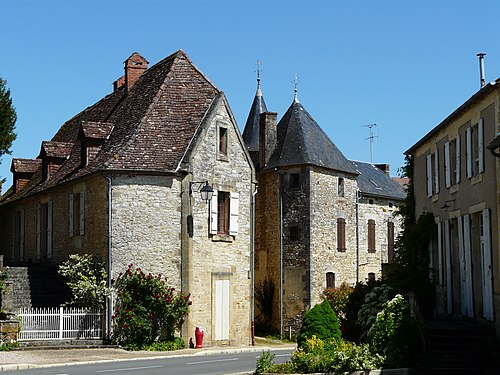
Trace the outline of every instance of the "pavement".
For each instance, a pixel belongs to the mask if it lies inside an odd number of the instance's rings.
[[[210,347],[199,349],[185,349],[167,352],[139,351],[128,351],[121,348],[111,348],[101,347],[97,348],[89,347],[70,346],[41,347],[28,347],[21,350],[16,350],[0,352],[0,371],[20,370],[82,364],[151,359],[167,358],[187,356],[198,356],[218,354],[227,354],[247,352],[260,352],[270,350],[294,350],[297,346],[291,343],[272,342],[268,342],[254,346],[234,346]]]

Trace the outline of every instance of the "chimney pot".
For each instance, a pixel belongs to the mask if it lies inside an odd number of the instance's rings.
[[[134,52],[125,62],[125,83],[127,92],[129,92],[132,87],[148,67],[148,62],[139,52]]]
[[[484,57],[486,54],[481,52],[476,55],[479,57],[480,79],[481,88],[485,86],[486,84],[485,74],[484,63]]]

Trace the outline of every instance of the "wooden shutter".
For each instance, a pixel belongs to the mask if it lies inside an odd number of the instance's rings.
[[[434,192],[435,194],[439,193],[439,163],[438,150],[436,150],[436,151],[434,154],[434,180],[435,178],[434,185],[435,189]]]
[[[72,237],[73,237],[74,233],[74,195],[72,194],[70,194],[68,198],[68,210],[69,236]]]
[[[464,215],[463,220],[463,237],[464,245],[465,279],[465,286],[466,310],[466,316],[471,318],[474,316],[473,305],[473,294],[472,271],[472,249],[470,227],[470,215]]]
[[[427,197],[432,197],[433,193],[432,174],[432,155],[427,155],[426,160],[426,179],[427,185]]]
[[[466,174],[467,178],[471,178],[473,174],[473,168],[472,141],[472,129],[473,128],[469,127],[466,130]]]
[[[437,252],[438,250],[438,282],[440,285],[444,285],[443,274],[443,244],[442,227],[442,223],[438,223],[438,238],[437,243],[438,247]]]
[[[455,167],[456,167],[455,171],[455,175],[456,183],[460,183],[461,175],[461,139],[460,135],[457,135],[456,142],[456,153],[455,157],[456,159]]]
[[[53,202],[51,199],[47,204],[47,238],[46,236],[47,244],[47,258],[50,259],[52,258],[52,242],[53,220]]]
[[[215,341],[225,340],[229,340],[230,326],[230,280],[215,280]]]
[[[218,222],[218,197],[217,190],[214,190],[210,204],[210,223],[209,234],[215,235],[217,234]]]
[[[387,224],[387,231],[388,251],[388,263],[392,263],[394,259],[394,223],[390,221]]]
[[[464,239],[464,228],[462,218],[460,215],[457,219],[458,226],[457,230],[458,238],[458,250],[460,269],[459,267],[460,289],[460,297],[461,311],[464,316],[467,316],[467,311],[468,309],[466,295],[466,269],[465,262]]]
[[[448,189],[451,185],[451,167],[450,146],[450,142],[446,142],[444,145],[444,154],[445,180],[445,185]]]
[[[239,202],[239,193],[237,192],[231,192],[230,195],[230,213],[229,234],[235,237],[238,233],[238,224]]]
[[[489,209],[482,210],[482,223],[481,248],[482,268],[483,312],[484,318],[490,321],[494,319],[493,296],[493,279],[492,270],[491,247],[491,242],[490,213]]]
[[[38,261],[41,257],[41,204],[37,204],[36,213],[36,258]]]
[[[345,225],[346,227],[345,219],[343,218],[338,218],[337,221],[337,250],[340,252],[345,252],[346,250]]]
[[[368,252],[370,252],[372,253],[376,251],[375,246],[375,222],[373,219],[369,219],[371,220],[368,220]]]
[[[85,193],[86,192],[82,191],[79,194],[80,203],[79,220],[79,235],[84,235],[85,233]]]
[[[335,288],[335,274],[332,272],[327,272],[326,275],[326,288]]]
[[[478,127],[478,155],[479,161],[478,165],[479,171],[478,169],[479,174],[484,172],[484,121],[482,118],[479,120]]]
[[[452,273],[451,254],[450,231],[450,224],[448,219],[444,223],[444,232],[445,254],[446,278],[446,288],[447,292],[446,296],[447,302],[447,310],[448,314],[451,314],[453,310],[453,286]]]

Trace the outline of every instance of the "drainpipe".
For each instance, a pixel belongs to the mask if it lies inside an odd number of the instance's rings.
[[[280,336],[284,335],[283,334],[283,187],[282,176],[280,173],[279,178],[279,200],[280,222],[280,279]]]
[[[360,192],[358,189],[356,192],[356,208],[355,212],[356,228],[356,283],[360,282],[359,281],[359,273],[360,261],[359,240],[359,204]]]
[[[107,285],[110,289],[112,285],[111,279],[112,281],[112,255],[111,255],[112,237],[112,177],[106,176],[108,183],[108,232],[107,255]],[[111,294],[107,298],[107,333],[108,339],[111,338],[112,317],[113,311],[113,298]]]
[[[252,341],[251,342],[252,346],[255,346],[255,313],[254,304],[255,298],[254,294],[255,282],[254,283],[255,275],[255,270],[254,266],[255,256],[255,204],[255,197],[257,193],[257,187],[253,193],[252,191],[251,200],[251,265],[250,263],[251,269],[251,337]]]

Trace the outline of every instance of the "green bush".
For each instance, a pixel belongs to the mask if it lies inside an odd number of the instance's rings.
[[[298,347],[301,348],[308,338],[315,336],[320,339],[327,341],[334,340],[341,341],[341,334],[337,317],[327,301],[325,300],[305,313],[300,331],[297,340]]]
[[[96,255],[84,254],[72,254],[67,261],[63,262],[59,267],[58,272],[67,279],[67,284],[71,291],[73,299],[64,305],[84,308],[91,308],[104,309],[106,298],[109,294],[109,289],[107,286],[107,275],[105,263]]]
[[[359,311],[357,320],[357,324],[361,327],[362,332],[361,337],[362,340],[366,340],[366,336],[368,332],[374,323],[376,319],[377,315],[383,308],[384,304],[392,298],[395,294],[394,290],[390,287],[385,284],[374,288],[365,296],[364,303]]]
[[[155,342],[153,343],[140,348],[141,350],[150,351],[172,351],[182,349],[186,348],[185,347],[184,341],[179,337],[175,337],[172,341],[165,341]]]
[[[134,269],[131,263],[125,273],[121,273],[114,284],[117,295],[117,307],[113,316],[113,338],[118,343],[134,349],[143,347],[159,341],[173,341],[175,331],[179,329],[186,315],[191,304],[189,297],[176,292],[174,288],[168,285],[165,278],[160,274],[154,276],[150,273],[146,275],[140,268]]]
[[[372,352],[380,354],[385,357],[384,365],[387,367],[395,367],[411,365],[418,348],[418,330],[416,321],[410,315],[408,304],[399,293],[391,300],[385,303],[381,312],[377,314],[376,320],[368,333],[368,339],[371,346]]]
[[[267,372],[274,365],[274,361],[275,355],[271,353],[269,352],[271,351],[264,351],[261,356],[258,357],[256,363],[256,369],[254,373],[257,374],[261,374]]]

